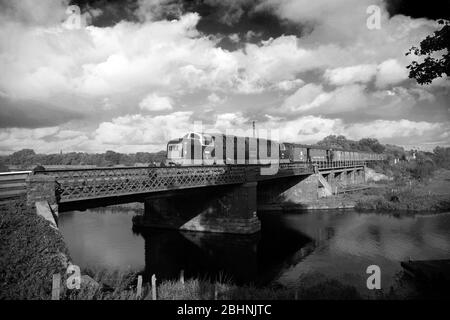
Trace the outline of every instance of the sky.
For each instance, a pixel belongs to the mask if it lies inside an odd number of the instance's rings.
[[[435,19],[448,17],[450,1],[424,1],[380,0],[203,0],[185,1],[173,0],[79,1],[57,0],[0,0],[0,154],[7,154],[28,147],[40,153],[53,153],[79,151],[95,153],[110,150],[129,153],[142,151],[153,152],[165,149],[167,141],[194,130],[231,132],[236,134],[250,132],[254,120],[259,131],[268,130],[280,141],[314,143],[331,134],[344,135],[349,139],[376,138],[381,142],[430,151],[438,145],[450,147],[450,80],[442,77],[423,87],[408,77],[407,65],[418,57],[404,53],[440,27]]]

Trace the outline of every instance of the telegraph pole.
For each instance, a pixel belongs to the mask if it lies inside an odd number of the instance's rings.
[[[255,131],[256,133],[256,129],[255,125],[256,121],[254,120],[252,120],[253,135],[253,137],[254,139],[256,135]]]

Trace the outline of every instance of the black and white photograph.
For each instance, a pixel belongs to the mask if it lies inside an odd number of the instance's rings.
[[[353,0],[0,0],[0,300],[60,300],[54,304],[91,300],[134,300],[133,305],[158,306],[165,316],[180,319],[227,318],[268,318],[279,314],[281,300],[298,315],[307,301],[373,301],[450,300],[450,1]],[[161,303],[171,299],[170,308]]]

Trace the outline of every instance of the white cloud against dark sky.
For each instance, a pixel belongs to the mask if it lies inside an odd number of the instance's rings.
[[[32,148],[39,152],[79,151],[98,152],[109,150],[128,152],[162,150],[166,142],[192,129],[194,122],[200,120],[217,129],[227,127],[248,130],[253,119],[262,128],[280,129],[280,140],[312,143],[330,134],[342,134],[353,139],[373,136],[382,142],[429,149],[437,145],[449,145],[450,119],[449,80],[439,79],[427,86],[420,86],[408,78],[407,66],[414,57],[404,55],[409,48],[437,29],[437,23],[433,20],[392,13],[392,4],[379,0],[304,1],[298,0],[222,1],[207,0],[196,6],[178,1],[146,0],[120,2],[82,1],[82,28],[76,29],[63,27],[69,2],[62,0],[35,1],[31,0],[16,1],[0,0],[0,139],[0,153],[8,153],[24,148]],[[368,30],[366,7],[374,4],[381,8],[381,29]]]

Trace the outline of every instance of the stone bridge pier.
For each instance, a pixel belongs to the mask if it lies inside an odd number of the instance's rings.
[[[319,185],[318,174],[312,174],[310,175],[304,175],[287,177],[274,180],[270,180],[259,182],[258,189],[258,203],[262,205],[280,204],[287,205],[291,204],[294,205],[300,205],[306,202],[317,200],[319,196]]]
[[[190,190],[183,190],[183,193],[168,193],[150,196],[145,199],[145,212],[143,216],[136,217],[134,221],[135,226],[140,227],[149,227],[166,228],[191,231],[213,232],[243,234],[250,234],[258,232],[261,228],[261,224],[257,216],[257,182],[248,182],[240,185],[219,186],[204,188],[198,188]]]

